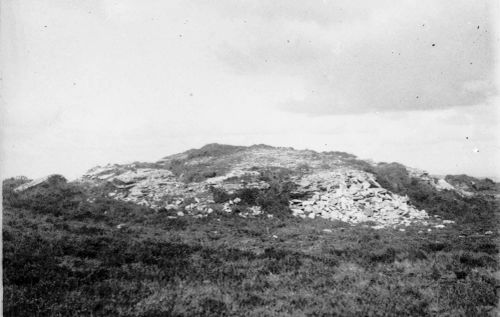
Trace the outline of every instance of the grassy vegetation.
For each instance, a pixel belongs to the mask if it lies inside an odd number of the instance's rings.
[[[455,186],[460,187],[464,187],[469,190],[478,191],[493,190],[498,189],[496,184],[492,180],[487,178],[483,179],[479,179],[461,174],[463,175],[447,175],[445,178],[446,181]]]
[[[239,207],[243,211],[248,207],[255,206],[259,206],[266,212],[275,216],[282,217],[289,217],[291,213],[289,206],[289,202],[291,197],[291,192],[295,186],[293,182],[285,182],[281,183],[275,182],[271,182],[270,187],[266,189],[248,188],[242,188],[230,194],[223,189],[216,187],[212,187],[211,190],[215,202],[220,204],[236,198],[241,199],[235,211],[237,212]]]
[[[4,316],[489,316],[497,303],[497,281],[492,273],[498,270],[498,232],[484,236],[484,229],[495,225],[495,205],[489,202],[476,206],[490,218],[470,216],[475,220],[428,232],[426,227],[409,227],[403,232],[390,229],[377,231],[363,225],[355,226],[320,219],[304,220],[284,216],[270,219],[266,217],[246,218],[216,212],[203,219],[184,218],[170,219],[171,214],[108,199],[78,185],[67,183],[63,178],[56,178],[46,185],[20,193],[14,193],[15,180],[4,181],[3,248]],[[448,210],[450,217],[475,212],[470,201],[464,210],[460,201],[448,200]],[[257,200],[262,193],[238,193],[246,200]]]
[[[215,143],[206,145],[199,149],[192,149],[185,152],[180,155],[179,154],[169,157],[165,157],[160,165],[164,168],[171,170],[180,180],[187,183],[192,182],[200,182],[208,178],[226,174],[230,170],[229,162],[222,162],[218,160],[219,158],[233,154],[244,150],[246,147],[218,144]]]
[[[456,220],[461,224],[472,224],[481,228],[481,230],[495,230],[497,227],[497,222],[492,220],[492,216],[494,212],[499,210],[498,205],[498,200],[492,194],[492,189],[496,186],[489,184],[493,181],[487,179],[481,181],[476,179],[477,186],[475,185],[477,195],[470,197],[464,197],[453,191],[446,190],[438,191],[432,186],[417,178],[411,177],[406,169],[403,165],[396,163],[382,163],[370,171],[375,174],[380,185],[389,190],[402,195],[407,195],[413,205],[420,209],[426,210],[429,214],[441,216],[443,218]],[[451,176],[446,179],[464,179],[464,176],[456,177]],[[471,177],[465,178],[471,183]],[[480,193],[482,189],[485,193]]]

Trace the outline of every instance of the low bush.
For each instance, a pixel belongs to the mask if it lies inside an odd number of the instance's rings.
[[[464,189],[468,191],[483,191],[494,190],[497,188],[496,184],[492,180],[487,178],[483,179],[479,179],[469,176],[461,174],[463,175],[447,175],[445,178],[446,181],[454,186]]]
[[[404,192],[410,186],[411,180],[408,172],[404,166],[398,163],[381,163],[376,166],[374,170],[376,175],[376,179],[379,184],[383,187],[393,192],[400,193]]]
[[[216,187],[212,186],[211,188],[210,186],[210,191],[213,197],[214,202],[217,203],[223,203],[229,201],[232,197],[227,191],[220,187]]]
[[[182,181],[186,183],[195,182],[200,182],[205,180],[205,179],[218,176],[223,175],[228,171],[228,167],[224,165],[211,162],[207,163],[189,164],[188,165],[186,160],[172,160],[164,167],[168,169]]]
[[[262,207],[262,209],[269,213],[279,216],[286,216],[291,214],[289,206],[290,195],[291,191],[295,188],[294,184],[290,182],[275,182],[270,182],[270,186],[267,190],[262,190],[259,195],[255,200],[256,204]]]
[[[222,188],[218,187],[213,187],[210,189],[215,203],[224,203],[230,200],[237,198],[241,199],[239,205],[244,206],[259,206],[266,212],[279,216],[289,215],[291,212],[289,208],[289,203],[291,192],[295,188],[295,184],[288,182],[281,183],[275,181],[270,183],[270,187],[266,189],[250,188],[243,188],[235,191],[234,193],[230,194]]]
[[[494,228],[498,222],[495,212],[498,208],[498,201],[492,197],[484,196],[486,195],[479,196],[465,197],[454,191],[446,190],[438,191],[431,185],[417,178],[410,177],[408,172],[403,165],[396,163],[382,163],[377,166],[374,171],[377,180],[380,185],[385,188],[401,195],[407,195],[411,203],[419,209],[423,209],[432,215],[438,215],[444,218],[454,220],[459,222],[480,225],[486,230]]]
[[[279,167],[268,167],[266,168],[260,168],[256,169],[260,172],[259,180],[267,182],[284,182],[289,181],[290,176],[293,174],[293,171],[287,168]]]
[[[212,143],[214,144],[208,144],[199,149],[193,149],[186,152],[187,156],[187,160],[204,157],[218,157],[230,155],[245,149],[245,147],[241,146],[226,145],[222,144]]]
[[[4,203],[13,207],[31,209],[41,213],[47,214],[60,215],[66,211],[76,209],[84,199],[84,192],[76,185],[68,183],[64,177],[59,175],[53,175],[40,185],[28,189],[21,192],[10,191],[8,187],[4,192],[5,198]]]
[[[243,188],[236,191],[233,196],[241,199],[241,203],[243,204],[252,206],[253,205],[257,205],[259,197],[262,195],[262,191],[257,188]]]

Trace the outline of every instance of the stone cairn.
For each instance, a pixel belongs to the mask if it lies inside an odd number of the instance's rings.
[[[307,175],[298,181],[299,189],[295,194],[306,198],[291,200],[290,205],[293,215],[303,218],[311,218],[320,217],[332,220],[338,220],[350,223],[357,223],[371,221],[380,226],[409,225],[413,222],[425,222],[429,217],[424,210],[419,210],[409,204],[408,197],[398,195],[384,189],[376,181],[373,175],[365,172],[354,170],[339,169],[332,171],[319,172]]]
[[[409,203],[408,197],[395,194],[381,187],[376,181],[374,175],[362,171],[345,168],[339,168],[332,170],[322,170],[291,179],[299,186],[293,194],[302,199],[291,199],[290,208],[294,216],[313,219],[317,217],[332,220],[337,220],[353,224],[364,222],[374,222],[373,228],[378,229],[390,226],[408,226],[413,223],[427,225],[434,224],[435,219],[431,219],[425,211],[417,209]],[[84,177],[86,179],[110,182],[116,189],[107,195],[115,199],[127,201],[157,209],[174,210],[181,217],[187,215],[198,217],[205,217],[213,212],[214,201],[208,189],[212,186],[220,187],[230,193],[242,187],[264,189],[270,185],[258,180],[259,172],[244,170],[233,170],[226,175],[207,179],[203,182],[186,184],[179,181],[170,171],[143,168],[107,166],[89,171]],[[237,214],[243,217],[263,215],[263,211],[257,205]],[[236,198],[223,204],[222,210],[231,213],[240,204],[240,199]],[[453,223],[446,220],[441,223]],[[228,182],[231,178],[235,181]]]

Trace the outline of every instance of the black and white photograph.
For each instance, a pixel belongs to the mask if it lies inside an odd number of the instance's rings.
[[[449,317],[500,316],[500,0],[9,0],[0,0],[0,135],[2,316],[50,317],[83,316],[163,317],[174,316],[310,317],[443,316]]]

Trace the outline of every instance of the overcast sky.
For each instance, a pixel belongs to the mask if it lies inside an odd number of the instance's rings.
[[[1,2],[1,61],[2,73],[1,144],[1,178],[17,175],[37,177],[56,172],[73,179],[95,165],[139,161],[155,161],[164,156],[213,142],[246,145],[260,143],[318,150],[341,150],[378,161],[396,161],[437,174],[463,173],[500,178],[498,70],[498,2],[473,0],[363,1],[220,0],[214,1],[82,0],[6,0]]]

